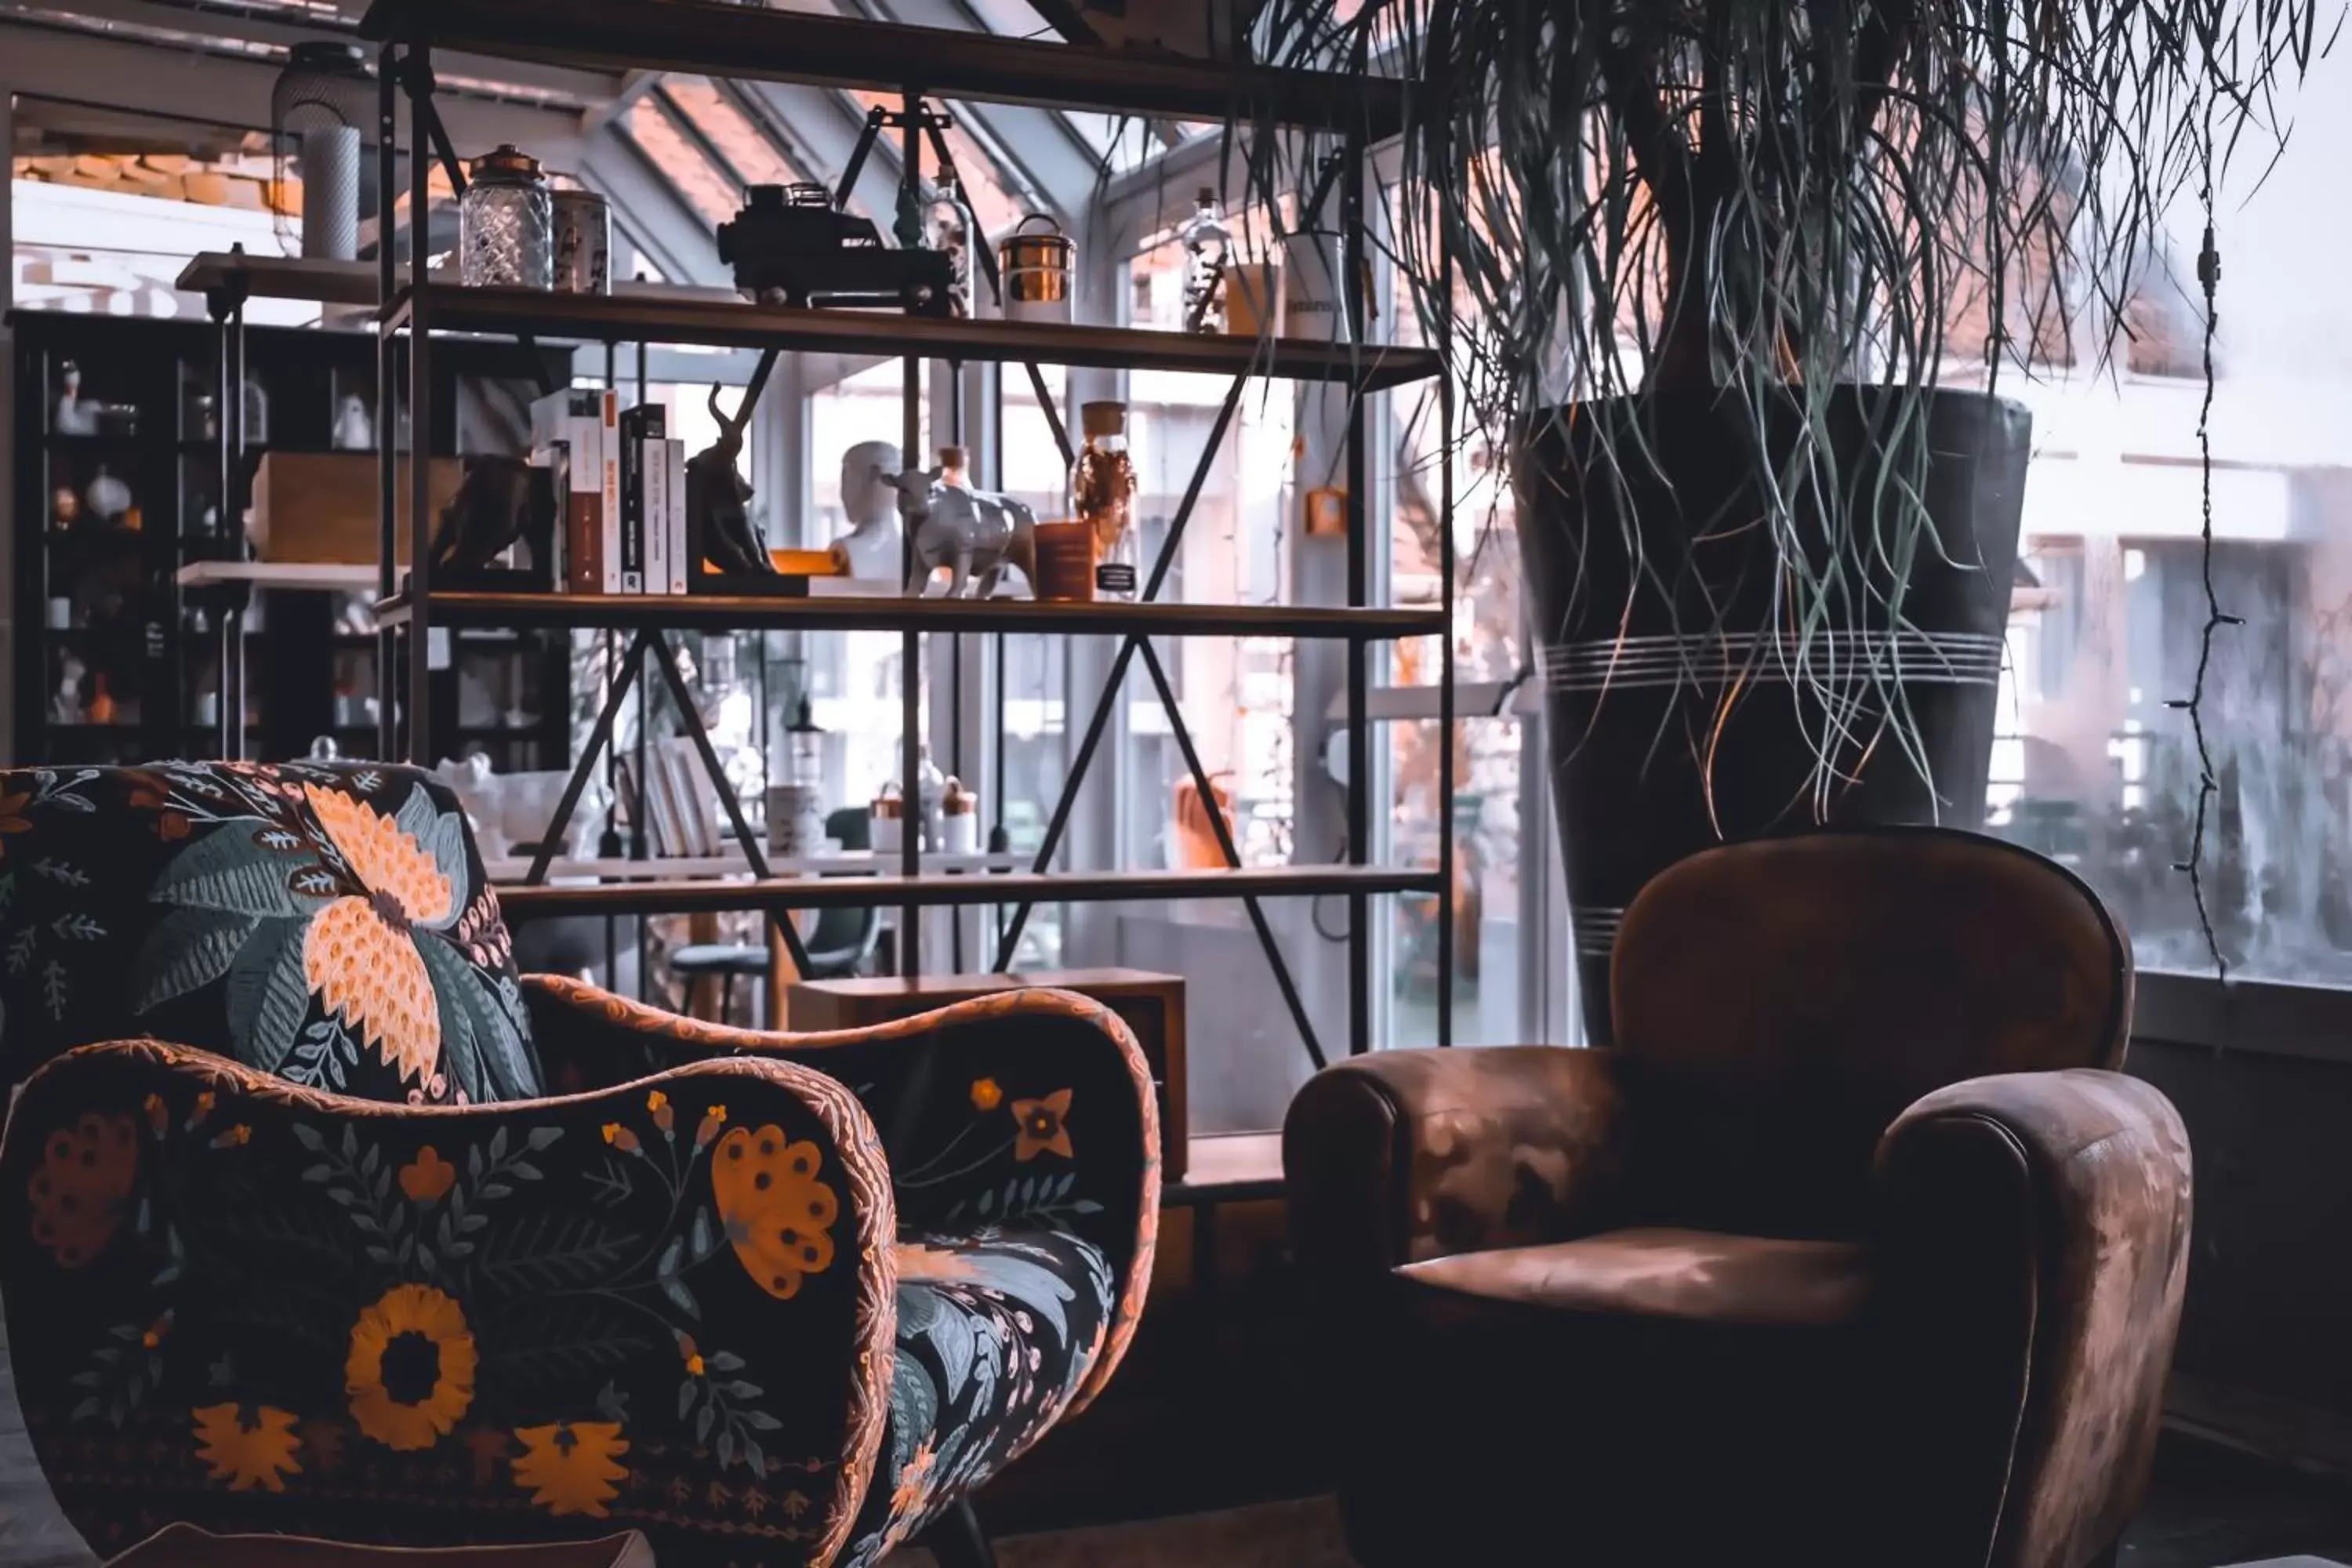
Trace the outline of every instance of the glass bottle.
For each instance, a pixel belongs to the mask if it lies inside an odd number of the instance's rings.
[[[1095,588],[1097,599],[1134,601],[1139,594],[1139,544],[1131,513],[1136,478],[1127,443],[1125,404],[1114,401],[1085,403],[1081,410],[1084,442],[1073,468],[1070,485],[1071,516],[1091,525],[1096,545]]]
[[[940,483],[947,487],[967,491],[972,489],[969,475],[969,460],[967,449],[959,444],[939,447]]]
[[[1218,213],[1213,188],[1201,187],[1196,194],[1196,211],[1181,230],[1181,238],[1186,256],[1183,293],[1184,329],[1189,331],[1213,333],[1224,331],[1226,322],[1223,284],[1224,272],[1233,252],[1232,239]]]
[[[956,176],[947,175],[937,184],[923,213],[924,247],[943,253],[948,258],[950,309],[954,317],[968,318],[973,314],[973,271],[971,250],[971,220]]]
[[[510,144],[503,144],[473,163],[459,205],[459,280],[467,287],[503,286],[547,289],[551,287],[553,261],[552,208],[551,193],[538,162]]]

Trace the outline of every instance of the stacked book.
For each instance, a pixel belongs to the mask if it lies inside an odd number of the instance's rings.
[[[562,564],[555,580],[568,592],[623,595],[682,595],[688,591],[684,441],[667,436],[665,408],[652,403],[622,411],[614,390],[573,388],[550,394],[532,404],[532,463],[552,469],[564,510],[557,543]]]

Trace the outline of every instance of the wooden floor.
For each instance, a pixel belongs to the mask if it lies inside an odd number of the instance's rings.
[[[2352,1568],[2352,1483],[2302,1475],[2190,1439],[2168,1439],[2159,1454],[2155,1487],[2120,1555],[2124,1568]],[[1354,1568],[1343,1545],[1336,1506],[1328,1497],[1310,1497],[1130,1523],[1087,1526],[998,1538],[999,1568]],[[887,1559],[887,1568],[933,1568],[928,1554],[909,1548]]]

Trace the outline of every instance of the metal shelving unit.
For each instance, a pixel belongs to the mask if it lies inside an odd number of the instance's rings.
[[[423,274],[416,224],[404,268],[388,239],[375,261],[380,407],[394,405],[395,344],[406,337],[411,419],[427,419],[434,335],[485,332],[538,339],[847,353],[902,359],[907,451],[918,447],[922,361],[1024,363],[1066,459],[1069,439],[1035,365],[1225,374],[1233,382],[1136,605],[994,602],[496,595],[436,590],[426,560],[431,510],[423,466],[411,472],[412,581],[394,579],[396,471],[387,456],[380,474],[383,753],[403,754],[392,711],[396,650],[422,694],[428,630],[446,626],[564,625],[629,631],[630,647],[548,836],[559,837],[645,662],[659,671],[741,844],[752,881],[512,889],[506,906],[518,913],[761,908],[773,914],[844,901],[901,905],[903,972],[921,973],[919,909],[929,904],[1014,904],[993,967],[1006,969],[1034,902],[1215,897],[1243,901],[1310,1058],[1326,1058],[1259,902],[1269,896],[1334,895],[1349,900],[1349,1052],[1370,1047],[1370,898],[1424,891],[1439,899],[1440,1044],[1451,1042],[1452,821],[1442,810],[1440,864],[1432,871],[1370,867],[1370,728],[1360,716],[1349,729],[1347,864],[1245,869],[1223,816],[1209,814],[1230,870],[1208,873],[1064,873],[1050,868],[1132,661],[1141,658],[1202,797],[1215,796],[1152,640],[1160,636],[1285,636],[1344,641],[1349,713],[1367,713],[1370,645],[1403,636],[1440,637],[1444,721],[1452,721],[1454,552],[1442,551],[1441,608],[1405,611],[1370,605],[1365,397],[1413,381],[1438,379],[1442,446],[1450,457],[1453,410],[1443,351],[1364,345],[1364,298],[1349,290],[1346,342],[1272,340],[756,306],[703,290],[618,289],[605,298],[460,288]],[[895,629],[904,637],[903,731],[919,729],[922,634],[1059,631],[1122,638],[1031,871],[1008,875],[923,876],[909,832],[898,876],[836,882],[774,878],[696,717],[667,639],[674,629]],[[435,110],[431,52],[438,47],[520,60],[780,80],[897,94],[909,128],[928,96],[1278,126],[1335,137],[1346,169],[1364,171],[1369,146],[1404,130],[1410,83],[1382,77],[1273,70],[692,0],[374,0],[360,31],[379,47],[379,233],[397,232],[399,99],[407,100],[409,213],[430,210],[429,172],[436,161],[460,192],[466,176]],[[1214,606],[1156,603],[1246,384],[1269,377],[1347,385],[1347,606]],[[1341,240],[1349,257],[1366,253],[1362,181],[1341,181]],[[405,713],[405,754],[423,761],[428,728],[421,699]],[[906,798],[919,798],[915,748],[906,747]],[[919,181],[921,162],[911,128],[902,178]],[[1444,523],[1451,533],[1451,462],[1442,473]],[[1442,747],[1441,794],[1453,795],[1451,747]],[[777,922],[796,964],[804,961],[789,920]]]

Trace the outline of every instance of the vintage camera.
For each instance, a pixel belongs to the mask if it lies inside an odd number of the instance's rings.
[[[788,185],[751,185],[743,209],[716,230],[719,257],[732,268],[737,287],[756,302],[803,308],[817,306],[897,306],[915,314],[947,315],[951,311],[950,258],[940,251],[885,247],[873,222],[839,211],[824,185],[807,183]]]

